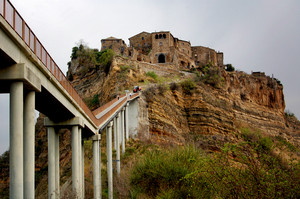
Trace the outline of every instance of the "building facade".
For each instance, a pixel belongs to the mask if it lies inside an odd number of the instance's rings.
[[[198,46],[192,46],[189,41],[182,40],[175,37],[168,31],[161,31],[159,32],[154,32],[150,33],[146,32],[142,32],[129,38],[129,46],[127,47],[125,43],[122,39],[118,39],[113,37],[101,40],[102,45],[101,50],[109,48],[113,50],[118,54],[129,57],[130,59],[152,63],[162,65],[166,64],[170,64],[174,65],[179,68],[186,68],[188,69],[196,67],[200,67],[210,63],[216,66],[223,66],[223,52],[217,52],[214,50],[206,47]]]

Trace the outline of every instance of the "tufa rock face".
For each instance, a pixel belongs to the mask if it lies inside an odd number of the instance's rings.
[[[283,87],[276,79],[266,76],[262,73],[255,73],[251,75],[241,72],[227,72],[221,69],[220,74],[222,81],[221,86],[216,88],[204,83],[199,76],[198,78],[192,73],[188,73],[179,71],[167,66],[163,66],[130,60],[119,56],[113,59],[110,71],[107,75],[100,71],[94,70],[82,75],[73,74],[74,78],[72,83],[80,94],[84,97],[90,97],[95,94],[99,94],[99,99],[103,102],[101,105],[112,99],[123,90],[129,89],[135,85],[141,85],[144,91],[142,96],[143,102],[140,109],[148,113],[148,120],[144,122],[149,126],[140,128],[139,134],[140,138],[149,139],[154,142],[177,144],[182,145],[191,140],[201,143],[211,143],[207,148],[216,148],[218,142],[224,143],[236,139],[234,132],[239,132],[242,127],[249,127],[255,129],[259,129],[262,133],[274,136],[279,135],[283,136],[294,144],[298,145],[299,141],[299,123],[287,120],[284,113],[285,105],[283,91]],[[190,94],[186,94],[178,82],[180,80],[172,80],[175,76],[179,76],[183,79],[192,78],[196,86]],[[146,85],[142,83],[150,79],[144,74],[149,71],[153,71],[160,76],[171,79],[167,82],[156,84],[150,84]],[[174,89],[162,89],[161,86],[168,86],[171,81],[177,81],[177,87]]]

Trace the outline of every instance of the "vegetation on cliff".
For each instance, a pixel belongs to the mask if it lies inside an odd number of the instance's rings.
[[[243,128],[241,134],[236,134],[239,138],[239,143],[229,143],[225,144],[221,151],[213,154],[205,152],[201,149],[191,145],[176,147],[148,147],[147,150],[141,153],[141,143],[131,148],[132,154],[126,158],[135,160],[130,163],[131,167],[127,168],[126,172],[129,179],[126,183],[127,191],[116,187],[121,198],[229,198],[299,198],[300,194],[300,166],[299,162],[292,159],[287,160],[285,154],[275,152],[278,148],[282,149],[288,146],[274,137],[264,136],[258,132]],[[143,157],[139,160],[136,159],[138,153],[138,158]]]

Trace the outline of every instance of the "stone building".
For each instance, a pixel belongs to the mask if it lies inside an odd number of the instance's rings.
[[[191,46],[190,42],[179,39],[175,37],[168,31],[162,31],[158,32],[154,32],[150,33],[146,32],[142,32],[129,38],[129,46],[128,48],[123,40],[112,37],[106,38],[108,39],[101,40],[102,46],[101,50],[109,48],[114,50],[116,54],[120,54],[128,57],[133,60],[142,61],[162,65],[168,64],[169,65],[173,65],[178,68],[186,68],[188,69],[205,65],[211,63],[216,66],[223,66],[223,53],[219,52],[209,48],[200,46]]]
[[[109,37],[105,39],[102,39],[101,42],[101,51],[107,49],[112,49],[116,54],[123,55],[125,54],[126,56],[128,53],[128,51],[126,43],[121,39],[120,39],[113,37]]]

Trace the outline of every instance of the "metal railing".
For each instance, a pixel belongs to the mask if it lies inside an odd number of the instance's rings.
[[[0,0],[0,14],[7,22],[26,44],[42,63],[50,72],[62,86],[70,95],[88,116],[98,127],[104,122],[117,110],[128,100],[125,98],[113,108],[100,118],[98,120],[95,116],[113,104],[118,100],[117,98],[102,106],[92,112],[85,103],[67,79],[63,73],[38,39],[24,20],[11,3],[7,0]],[[132,99],[138,95],[138,93],[131,96],[130,99]],[[120,98],[125,96],[126,95],[121,95]]]

